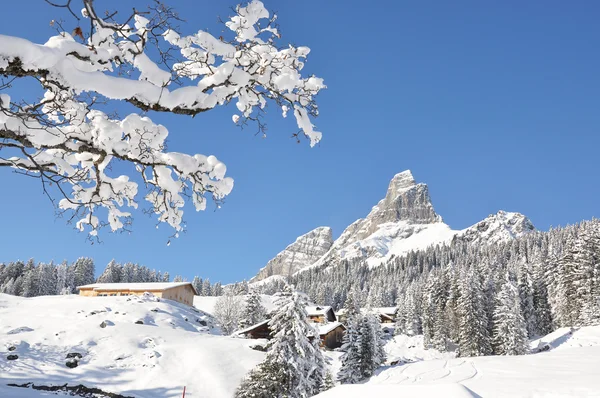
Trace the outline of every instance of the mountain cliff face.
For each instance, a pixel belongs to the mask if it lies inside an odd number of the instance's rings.
[[[385,197],[373,208],[367,216],[356,221],[346,228],[334,243],[331,238],[331,228],[321,227],[302,236],[267,264],[251,282],[258,281],[273,275],[282,275],[287,276],[312,266],[335,265],[339,259],[362,258],[371,266],[376,266],[393,256],[402,255],[410,251],[422,250],[432,245],[449,243],[454,239],[460,239],[477,244],[495,243],[515,238],[535,230],[530,220],[522,214],[501,211],[464,230],[453,230],[435,213],[426,184],[416,182],[411,172],[407,170],[394,176],[389,185]]]
[[[276,275],[288,276],[312,264],[326,253],[331,247],[333,243],[331,227],[319,227],[297,238],[296,241],[288,246],[274,258],[268,262],[250,282],[257,282]]]

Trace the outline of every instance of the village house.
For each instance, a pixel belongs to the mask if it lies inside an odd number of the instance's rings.
[[[191,282],[174,282],[170,283],[166,282],[157,282],[155,283],[96,283],[77,287],[80,296],[93,297],[117,296],[142,295],[146,292],[152,293],[154,296],[174,301],[191,306],[193,305],[193,297],[198,294]]]
[[[319,325],[318,330],[321,342],[321,346],[331,349],[337,348],[341,346],[343,338],[346,328],[341,322],[336,321],[328,323]]]
[[[321,346],[331,349],[341,346],[342,341],[345,330],[344,325],[338,321],[336,315],[330,306],[306,306],[307,320],[314,325],[319,334]],[[257,324],[236,332],[236,335],[254,339],[271,339],[271,331],[268,324],[268,319]],[[308,336],[312,339],[315,336]]]
[[[371,311],[379,317],[380,323],[395,323],[396,319],[397,307],[380,307],[376,308],[372,308]],[[346,309],[340,309],[337,313],[337,319],[341,322],[346,322],[347,318]]]
[[[329,322],[334,322],[338,320],[331,306],[307,306],[306,309],[308,317],[310,321],[323,324]]]
[[[318,332],[320,340],[320,345],[329,349],[333,349],[341,346],[345,329],[344,325],[337,321],[326,323],[315,323],[317,332]],[[236,332],[236,335],[252,339],[272,339],[271,332],[268,324],[269,320],[265,320],[257,324]],[[307,336],[312,340],[315,336]]]
[[[383,323],[395,323],[396,319],[397,309],[397,307],[381,307],[377,308],[373,308],[373,311],[380,316],[380,322]]]

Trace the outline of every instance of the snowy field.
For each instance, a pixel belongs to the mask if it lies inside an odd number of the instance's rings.
[[[221,296],[195,296],[193,301],[194,307],[208,314],[213,315],[216,303]],[[277,297],[269,295],[260,295],[262,304],[268,312],[269,312],[276,308],[276,303]]]
[[[386,367],[365,384],[356,386],[340,386],[320,395],[322,398],[378,396],[427,397],[593,397],[600,397],[600,327],[586,327],[579,329],[562,328],[545,337],[532,342],[532,349],[547,346],[548,350],[539,353],[521,356],[497,356],[470,358],[452,358],[451,354],[441,353],[431,350],[423,350],[421,337],[396,336],[386,347],[391,360],[405,359],[407,363]],[[446,358],[434,359],[438,355]],[[426,360],[416,362],[420,357]]]
[[[79,384],[129,396],[148,398],[180,397],[185,385],[189,397],[231,397],[243,376],[263,359],[264,354],[249,348],[255,341],[216,336],[218,329],[212,327],[212,317],[172,301],[164,300],[157,302],[151,298],[113,297],[50,296],[31,298],[23,298],[0,294],[0,397],[29,397],[48,396],[48,393],[9,387],[6,383],[63,384],[75,385]],[[66,367],[67,354],[81,354],[77,368]],[[7,355],[17,355],[19,359],[8,361]]]

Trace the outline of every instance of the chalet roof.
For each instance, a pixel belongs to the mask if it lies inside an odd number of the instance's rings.
[[[331,322],[324,324],[323,324],[318,327],[318,331],[320,336],[324,335],[334,330],[338,327],[340,327],[340,326],[345,328],[343,324],[341,322],[335,321],[336,322]]]
[[[148,291],[163,291],[181,286],[188,285],[193,289],[197,296],[198,293],[191,282],[150,282],[148,283],[97,283],[80,286],[76,289],[91,289],[95,291],[115,291],[123,290],[143,292]]]
[[[379,313],[380,317],[383,317],[388,319],[392,321],[395,319],[393,317],[389,315],[384,313],[380,313],[380,315]]]
[[[385,315],[387,316],[391,316],[395,315],[397,311],[397,307],[380,307],[376,308],[372,308],[371,311],[372,313]],[[343,308],[335,312],[339,316],[343,316],[346,314],[347,310]],[[361,308],[361,313],[365,313],[366,309],[364,307],[362,310]]]
[[[244,329],[236,331],[235,333],[236,335],[245,334],[262,326],[268,323],[269,321],[269,319],[268,319],[248,327]]]
[[[379,307],[377,308],[373,308],[373,311],[376,312],[383,314],[390,315],[395,315],[397,311],[397,307]]]
[[[307,306],[306,309],[308,316],[326,315],[330,310],[333,311],[331,306]]]

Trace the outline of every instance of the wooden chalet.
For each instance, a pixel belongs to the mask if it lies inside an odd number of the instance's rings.
[[[313,324],[319,335],[321,346],[331,349],[341,346],[344,333],[346,328],[342,323],[338,321],[336,316],[332,308],[328,306],[310,306],[306,308],[307,316],[307,320]],[[235,334],[246,338],[257,339],[271,339],[271,331],[268,324],[269,320],[265,320],[257,324],[236,332]],[[314,336],[307,336],[312,339]]]
[[[321,342],[321,346],[331,349],[337,348],[341,346],[343,337],[345,333],[346,327],[340,322],[336,321],[325,324],[320,325],[318,328],[319,335]]]
[[[141,295],[147,292],[151,293],[155,296],[162,298],[171,300],[191,306],[193,305],[193,296],[198,294],[191,282],[178,282],[166,283],[158,282],[156,283],[96,283],[77,287],[80,296],[95,297]]]
[[[328,306],[309,306],[305,308],[310,321],[323,324],[330,322],[336,322],[337,318],[334,312],[332,307]]]
[[[254,339],[271,339],[271,331],[268,324],[269,320],[265,320],[257,324],[244,329],[240,330],[235,333],[237,335],[243,336],[247,338]]]

